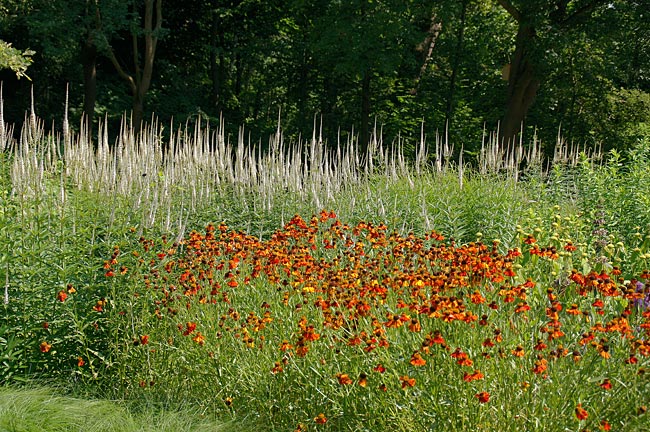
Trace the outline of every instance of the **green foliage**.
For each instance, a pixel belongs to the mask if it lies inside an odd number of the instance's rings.
[[[422,127],[427,136],[447,135],[458,152],[461,146],[475,154],[479,148],[484,130],[496,130],[503,116],[508,83],[501,78],[502,69],[511,62],[518,24],[498,2],[458,1],[320,1],[251,1],[214,4],[201,0],[164,4],[164,42],[157,46],[148,106],[166,125],[170,120],[194,122],[200,115],[217,123],[223,115],[233,138],[244,124],[254,143],[276,130],[279,117],[290,141],[312,134],[314,127],[331,145],[361,132],[361,122],[376,123],[387,141],[418,138]],[[538,28],[531,51],[543,83],[526,121],[529,138],[535,132],[550,152],[559,130],[568,141],[624,150],[644,132],[619,112],[619,100],[639,100],[648,93],[649,31],[643,2],[592,2],[597,7],[582,9],[583,2],[512,1]],[[137,2],[107,1],[97,3],[36,0],[29,2],[4,2],[0,15],[2,38],[36,50],[30,76],[36,77],[35,93],[38,111],[46,118],[61,122],[61,104],[68,82],[70,86],[71,125],[75,128],[81,116],[85,87],[81,64],[90,61],[93,46],[101,56],[96,59],[97,95],[96,113],[115,119],[131,109],[131,93],[105,56],[111,47],[120,62],[133,62],[132,30]],[[30,83],[17,82],[10,93],[18,107],[29,103]],[[11,122],[21,123],[25,113],[11,106],[4,112]],[[647,117],[647,105],[635,102],[635,118]],[[440,25],[435,37],[431,33],[432,23]]]
[[[29,78],[26,74],[27,69],[32,63],[32,58],[30,57],[36,53],[30,49],[22,51],[12,47],[10,43],[0,40],[0,69],[9,69],[15,72],[18,79],[24,77]]]

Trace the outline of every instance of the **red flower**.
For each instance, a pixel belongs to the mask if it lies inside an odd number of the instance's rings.
[[[147,335],[141,335],[139,338],[141,344],[144,345],[148,344],[149,340],[149,336]]]
[[[564,250],[567,251],[572,252],[576,250],[577,249],[570,240],[564,247]]]
[[[586,420],[588,417],[588,412],[583,408],[581,403],[580,403],[576,406],[575,410],[575,414],[578,420]]]
[[[466,382],[470,382],[476,380],[480,380],[484,378],[484,376],[479,370],[475,370],[472,374],[465,372],[463,379]]]
[[[186,328],[183,332],[182,334],[185,336],[187,336],[194,332],[196,328],[196,323],[192,322],[187,322],[186,324]],[[182,325],[179,324],[179,326],[182,330]]]
[[[609,378],[605,378],[602,383],[599,384],[599,386],[603,389],[607,390],[611,390],[612,389],[612,385],[610,380]]]
[[[489,402],[490,396],[491,395],[487,392],[483,391],[483,392],[478,393],[474,396],[479,400],[480,403],[485,403]]]
[[[45,353],[49,352],[52,346],[53,345],[49,344],[45,341],[43,341],[39,346],[40,351],[44,353]]]
[[[57,298],[60,302],[64,302],[67,298],[68,297],[67,293],[63,290],[62,290],[57,294]]]
[[[328,420],[326,416],[322,413],[318,414],[314,419],[314,421],[318,424],[325,424],[327,421]]]
[[[534,366],[533,371],[535,374],[539,374],[544,372],[547,368],[548,363],[547,360],[542,357],[538,357],[538,360],[536,360]]]
[[[603,419],[600,423],[600,429],[604,431],[609,431],[611,430],[611,426],[607,420]]]

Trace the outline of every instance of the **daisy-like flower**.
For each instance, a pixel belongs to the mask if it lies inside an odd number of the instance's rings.
[[[476,370],[472,373],[465,373],[463,379],[466,382],[470,382],[476,380],[480,380],[484,378],[484,375],[478,370]]]
[[[490,394],[488,392],[484,391],[476,394],[475,396],[479,401],[481,403],[485,403],[489,402],[490,398]]]
[[[353,383],[353,381],[349,376],[348,374],[341,373],[337,373],[335,376],[340,384],[343,385],[348,385]]]
[[[414,366],[423,366],[426,364],[426,360],[423,358],[419,352],[414,352],[410,360],[410,363]]]
[[[415,386],[416,381],[415,378],[412,378],[407,375],[405,375],[400,377],[401,385],[402,389]]]
[[[613,389],[612,388],[612,384],[609,378],[605,378],[599,385],[602,389],[609,390]]]
[[[587,411],[583,408],[581,403],[580,403],[576,406],[575,410],[575,414],[577,419],[582,421],[587,419],[589,415]]]
[[[57,300],[61,302],[65,302],[66,298],[67,300],[68,294],[63,290],[61,290],[57,295]]]

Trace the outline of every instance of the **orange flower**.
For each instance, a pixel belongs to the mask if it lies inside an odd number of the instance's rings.
[[[547,346],[540,338],[539,340],[538,338],[537,343],[534,347],[534,350],[541,351],[547,348]]]
[[[415,378],[411,378],[407,375],[405,375],[400,377],[401,385],[402,389],[415,386],[416,381]]]
[[[61,290],[57,295],[57,299],[61,302],[63,302],[67,299],[68,295],[64,290]]]
[[[358,383],[360,386],[365,388],[367,385],[367,376],[365,373],[361,373],[358,380]]]
[[[78,359],[78,367],[83,367],[85,365],[85,361],[84,361],[83,357],[79,356]]]
[[[484,378],[484,376],[479,370],[475,370],[472,374],[465,372],[463,379],[466,382],[470,382],[476,380],[480,380]]]
[[[344,385],[349,385],[353,383],[353,380],[348,376],[350,375],[342,373],[338,373],[334,376],[338,379],[339,384]]]
[[[485,299],[478,290],[474,292],[470,297],[471,302],[475,304],[481,304],[485,302]]]
[[[381,364],[376,364],[378,365],[374,367],[373,370],[379,373],[384,373],[386,371],[385,367]]]
[[[478,393],[474,396],[479,400],[480,403],[485,403],[489,402],[490,396],[491,395],[487,392],[483,391],[483,392]]]
[[[414,366],[423,366],[426,364],[426,360],[423,358],[419,352],[414,352],[410,360],[410,363]]]
[[[280,362],[276,362],[275,361],[274,366],[271,370],[272,373],[275,374],[279,373],[283,371],[283,368]]]
[[[284,351],[288,351],[288,350],[292,349],[292,345],[286,340],[283,340],[281,346],[280,345],[280,350],[284,352]]]
[[[512,354],[517,357],[523,357],[525,353],[525,352],[522,346],[520,345],[518,345],[513,351],[512,349]]]
[[[536,243],[537,240],[532,235],[528,234],[530,235],[527,235],[526,239],[524,239],[524,243],[530,245]]]
[[[539,374],[545,371],[547,368],[548,363],[546,359],[545,359],[540,355],[536,361],[534,366],[533,371],[535,374]]]
[[[203,345],[205,344],[205,338],[202,334],[201,332],[197,332],[197,333],[192,339],[193,341],[202,346]]]
[[[93,307],[93,310],[97,312],[102,312],[104,307],[106,303],[104,299],[100,300],[99,299]]]
[[[578,420],[586,420],[588,417],[588,412],[583,408],[581,403],[580,403],[576,406],[575,410],[575,414]]]
[[[43,341],[39,346],[40,351],[44,353],[45,353],[49,352],[52,346],[53,345],[49,344],[45,341]]]
[[[149,341],[149,336],[147,335],[141,335],[139,338],[141,344],[143,345],[147,345]]]
[[[415,332],[420,332],[421,330],[421,326],[420,322],[416,318],[412,318],[408,327],[410,331]]]
[[[570,252],[572,252],[576,250],[577,248],[575,247],[571,241],[568,241],[566,245],[564,246],[564,250]]]
[[[603,419],[600,423],[600,429],[604,431],[609,431],[611,430],[611,426],[607,420]]]
[[[328,420],[326,416],[322,413],[319,413],[314,419],[314,421],[318,424],[325,424],[327,421]]]
[[[434,344],[438,344],[445,345],[446,343],[444,339],[441,335],[441,332],[437,330],[433,332],[433,339],[431,339],[431,342]]]

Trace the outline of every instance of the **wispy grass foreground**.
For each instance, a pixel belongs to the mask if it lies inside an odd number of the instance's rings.
[[[650,273],[650,175],[647,170],[650,143],[641,143],[628,154],[593,155],[559,144],[550,164],[543,163],[537,143],[502,150],[488,139],[471,167],[439,139],[429,149],[424,138],[406,156],[405,143],[384,144],[378,135],[363,154],[354,141],[327,145],[314,136],[308,142],[285,144],[280,130],[265,146],[250,146],[242,133],[232,145],[222,132],[199,127],[181,130],[165,143],[160,128],[154,125],[137,134],[126,123],[112,144],[103,128],[95,144],[83,133],[48,133],[32,115],[15,142],[8,126],[0,121],[0,234],[3,240],[0,273],[5,288],[0,336],[1,382],[16,384],[27,381],[65,384],[75,393],[124,401],[138,424],[141,411],[156,425],[168,417],[160,413],[180,406],[180,419],[223,419],[248,430],[401,430],[637,430],[647,422],[649,285]]]
[[[0,430],[4,432],[143,432],[209,432],[247,430],[241,426],[237,428],[230,424],[206,420],[190,408],[161,410],[153,407],[141,407],[136,415],[122,403],[100,400],[92,400],[61,396],[59,391],[44,388],[34,389],[21,389],[0,387]]]

